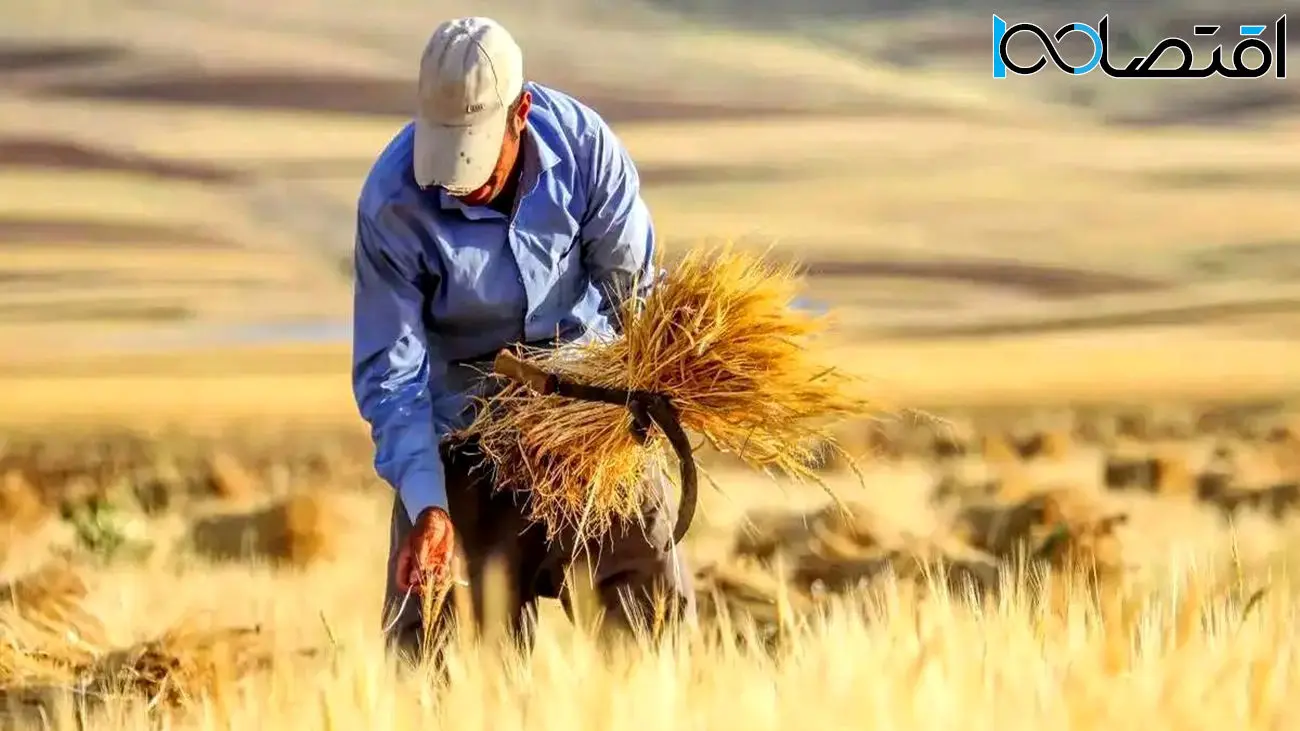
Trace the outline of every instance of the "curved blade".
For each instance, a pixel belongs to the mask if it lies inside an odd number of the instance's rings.
[[[677,456],[680,464],[681,494],[673,534],[674,544],[680,543],[689,530],[696,511],[698,494],[698,483],[697,466],[694,460],[691,445],[687,435],[681,425],[676,409],[668,401],[660,401],[646,408],[648,415],[665,435]]]

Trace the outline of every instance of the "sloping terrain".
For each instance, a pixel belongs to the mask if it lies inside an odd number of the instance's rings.
[[[990,85],[977,39],[988,32],[975,5],[936,16],[879,11],[861,23],[836,22],[835,32],[875,51],[865,54],[828,39],[809,12],[780,33],[698,24],[679,8],[563,1],[525,9],[506,1],[475,8],[509,23],[526,47],[530,76],[571,91],[606,114],[635,155],[668,253],[699,241],[730,239],[808,263],[810,305],[838,307],[845,334],[856,340],[1015,336],[1160,327],[1195,342],[1224,331],[1265,339],[1292,326],[1300,231],[1294,212],[1300,165],[1295,116],[1256,106],[1258,114],[1224,125],[1198,125],[1194,111],[1175,112],[1179,126],[1115,124],[1111,113],[1083,114],[1028,85]],[[0,46],[0,348],[9,362],[35,364],[80,350],[265,342],[272,338],[346,341],[354,197],[373,157],[405,120],[416,58],[430,26],[459,9],[446,3],[333,4],[215,0],[183,7],[131,0],[82,1],[62,10],[0,4],[5,30]],[[880,39],[925,42],[950,56],[919,66],[892,62]],[[1156,29],[1174,23],[1183,10],[1173,3],[1142,19]],[[1174,104],[1183,91],[1165,87],[1136,96],[1152,104]],[[1224,93],[1237,100],[1255,93],[1244,84]],[[1059,77],[1037,86],[1063,88]]]

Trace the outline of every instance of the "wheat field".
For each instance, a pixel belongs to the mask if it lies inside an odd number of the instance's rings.
[[[1234,503],[1229,495],[1289,495],[1295,452],[1289,407],[1177,407],[1075,409],[1073,427],[1025,431],[1026,425],[1062,423],[1028,412],[954,412],[929,428],[901,423],[881,441],[860,425],[841,439],[865,439],[862,482],[842,465],[823,466],[825,483],[859,516],[849,524],[827,520],[828,497],[817,486],[759,477],[718,456],[702,456],[710,477],[695,529],[683,545],[695,574],[702,624],[611,647],[595,641],[584,609],[572,624],[555,603],[544,605],[536,646],[527,657],[498,643],[492,629],[460,639],[445,679],[398,663],[383,652],[379,635],[390,492],[367,467],[365,434],[354,428],[240,422],[211,431],[108,424],[9,429],[0,515],[8,526],[2,559],[11,583],[0,616],[0,672],[9,728],[97,728],[715,728],[728,722],[775,729],[803,722],[834,728],[1138,727],[1283,729],[1294,723],[1297,670],[1294,579],[1296,499]],[[993,563],[996,543],[965,510],[971,506],[1015,514],[1026,498],[1063,488],[1083,509],[1066,517],[1086,527],[1089,515],[1124,515],[1128,520],[1114,533],[1081,528],[1070,546],[1105,573],[1087,573],[1074,564]],[[1215,470],[1203,444],[1229,445],[1238,461],[1220,493],[1202,487]],[[1159,472],[1126,474],[1145,454],[1161,462]],[[989,568],[1001,567],[972,585],[948,579]],[[919,571],[900,556],[927,557]]]
[[[1078,605],[1068,618],[1045,616],[1017,603],[982,612],[943,599],[922,605],[898,594],[885,594],[879,616],[868,616],[857,602],[846,602],[815,622],[788,630],[786,650],[774,655],[743,645],[687,637],[610,656],[582,634],[545,632],[529,658],[488,649],[467,650],[453,661],[450,688],[439,691],[427,677],[403,675],[386,660],[374,639],[374,614],[354,609],[358,587],[378,588],[372,564],[354,561],[307,575],[276,575],[257,569],[226,572],[193,567],[160,586],[156,575],[142,571],[106,573],[101,580],[114,584],[118,633],[148,629],[148,617],[166,617],[222,597],[221,618],[248,614],[291,636],[312,635],[323,656],[304,660],[288,649],[273,655],[275,667],[238,684],[228,677],[219,694],[166,728],[222,729],[257,728],[675,729],[738,726],[773,730],[803,723],[822,728],[1061,728],[1284,729],[1294,723],[1297,664],[1293,603],[1274,594],[1246,613],[1243,599],[1190,608],[1180,595],[1188,586],[1172,585],[1146,606],[1131,629],[1105,625]],[[144,728],[155,722],[139,700],[111,701],[82,728],[104,729]],[[72,710],[65,705],[47,728],[77,728]],[[1203,580],[1203,568],[1189,571],[1188,584]],[[337,646],[324,639],[323,611]]]

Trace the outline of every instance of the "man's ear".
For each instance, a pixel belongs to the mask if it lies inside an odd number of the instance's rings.
[[[511,123],[516,132],[521,132],[524,128],[528,114],[531,108],[532,97],[531,91],[525,90],[520,97],[515,113],[514,118]]]

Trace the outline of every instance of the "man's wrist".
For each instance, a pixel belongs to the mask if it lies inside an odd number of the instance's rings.
[[[445,494],[436,488],[434,481],[416,480],[404,485],[400,493],[400,499],[407,512],[409,519],[413,525],[428,508],[439,508],[445,511],[447,507]]]
[[[441,506],[434,505],[423,508],[416,517],[416,522],[429,519],[432,515],[439,514],[443,516],[449,516],[447,508]]]

